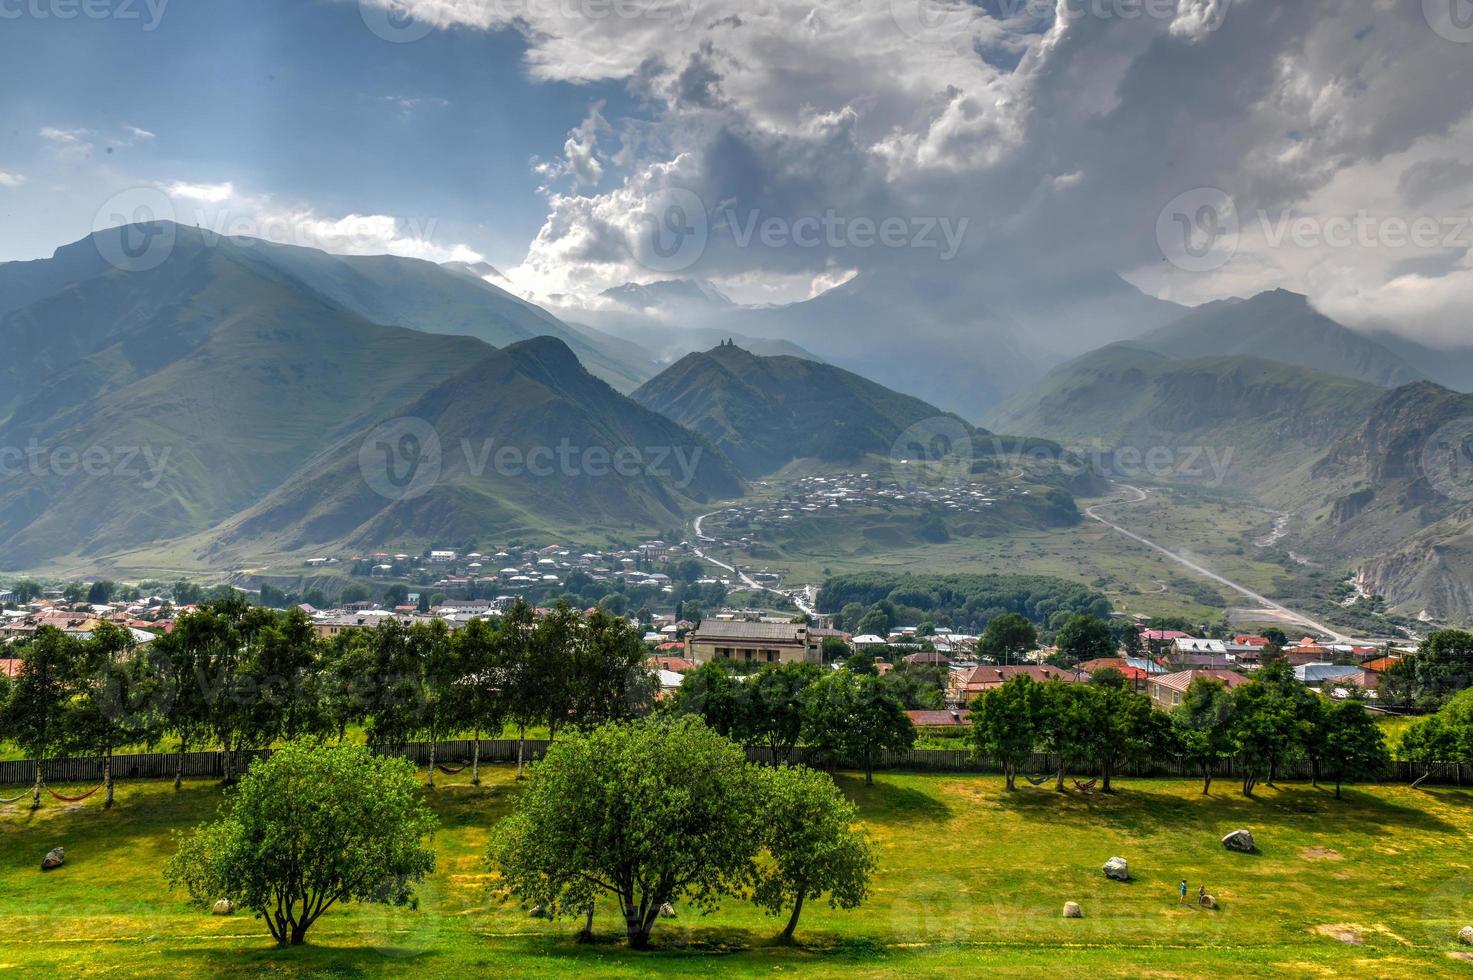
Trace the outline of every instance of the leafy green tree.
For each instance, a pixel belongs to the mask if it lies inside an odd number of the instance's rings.
[[[1039,742],[1043,692],[1042,687],[1025,674],[1017,674],[998,687],[987,691],[972,704],[971,731],[972,744],[977,753],[996,762],[1002,767],[1007,790],[1014,791],[1017,774],[1031,759]]]
[[[438,745],[461,727],[465,717],[463,707],[465,671],[458,658],[461,647],[453,642],[446,621],[438,619],[411,627],[411,637],[422,678],[423,701],[419,715],[419,731],[431,743],[426,775],[427,785],[433,788]]]
[[[221,817],[181,839],[179,851],[166,865],[165,875],[171,886],[183,886],[196,906],[206,908],[223,897],[261,917],[278,945],[300,945],[317,919],[339,901],[404,905],[412,895],[412,886],[434,869],[435,853],[424,839],[435,831],[436,819],[421,797],[412,765],[407,760],[376,756],[362,746],[292,742],[281,747],[266,760],[253,763]]]
[[[32,810],[39,808],[46,761],[65,746],[68,680],[74,673],[80,657],[80,645],[77,639],[49,626],[41,626],[24,650],[19,672],[11,686],[0,728],[34,762],[35,774],[32,795]]]
[[[1267,778],[1268,785],[1272,786],[1282,763],[1290,754],[1301,748],[1306,736],[1307,723],[1300,710],[1302,686],[1296,680],[1291,667],[1285,661],[1262,667],[1254,678],[1233,692],[1234,710],[1233,737],[1243,774],[1243,794],[1250,797],[1259,779]]]
[[[293,609],[285,613],[274,613],[266,619],[253,646],[250,659],[240,666],[242,688],[253,692],[247,703],[246,741],[266,746],[278,740],[293,740],[301,736],[324,734],[329,726],[319,685],[322,662],[322,646],[311,621],[301,609]]]
[[[534,611],[523,600],[519,599],[502,617],[499,672],[503,686],[507,718],[516,727],[518,735],[518,780],[524,776],[524,748],[527,728],[548,720],[552,704],[551,692],[556,691],[559,681],[552,674],[557,665],[545,656],[548,651],[546,631],[539,637]]]
[[[748,703],[745,688],[732,674],[729,665],[724,661],[712,659],[686,674],[671,700],[669,710],[674,715],[693,715],[701,717],[709,727],[724,737],[740,740],[746,734]]]
[[[1149,699],[1119,686],[1076,685],[1081,696],[1087,700],[1089,721],[1096,733],[1093,758],[1100,768],[1102,793],[1113,793],[1112,778],[1119,769],[1133,761],[1149,759],[1159,752],[1169,741],[1168,732],[1170,722],[1166,715],[1154,709]]]
[[[68,744],[84,752],[96,752],[103,757],[104,807],[110,808],[114,801],[113,751],[120,746],[136,742],[153,743],[162,728],[162,717],[157,706],[156,676],[149,670],[149,664],[140,654],[131,634],[126,629],[110,624],[99,624],[77,650],[78,655],[68,682],[68,698],[66,723]]]
[[[861,635],[874,635],[882,638],[888,636],[894,624],[892,616],[884,609],[877,605],[870,608],[858,622],[856,628],[857,633]]]
[[[978,649],[982,656],[1001,664],[1010,664],[1038,646],[1037,627],[1023,615],[1016,613],[1007,613],[990,619],[978,643]]]
[[[1442,630],[1428,635],[1407,663],[1411,673],[1412,698],[1415,705],[1422,710],[1430,711],[1440,708],[1453,695],[1473,685],[1473,633],[1460,630]]]
[[[472,785],[479,785],[479,761],[481,737],[486,731],[500,734],[506,720],[506,702],[503,696],[500,672],[500,633],[484,619],[475,618],[454,634],[453,641],[456,645],[456,659],[463,673],[458,689],[457,712],[462,725],[473,732],[472,768]]]
[[[1216,765],[1234,755],[1236,747],[1233,737],[1234,701],[1222,681],[1199,677],[1187,688],[1182,704],[1172,712],[1173,733],[1181,756],[1191,765],[1198,767],[1203,777],[1202,794],[1209,794]]]
[[[791,941],[805,902],[828,894],[830,907],[838,909],[856,909],[868,896],[868,882],[876,864],[874,848],[858,824],[857,808],[840,793],[830,776],[812,769],[780,767],[763,772],[761,834],[770,860],[759,865],[752,899],[772,916],[791,909],[781,939]]]
[[[832,765],[851,760],[863,764],[867,786],[873,784],[873,764],[879,753],[908,751],[915,743],[915,730],[899,700],[874,676],[860,675],[842,669],[828,673],[805,690],[803,740],[816,756]]]
[[[581,727],[593,727],[606,722],[631,718],[647,712],[653,703],[657,684],[655,676],[646,664],[647,652],[640,634],[625,620],[597,608],[581,621],[575,617],[574,637],[568,652],[568,722]]]
[[[1113,657],[1117,651],[1115,640],[1107,622],[1095,616],[1087,614],[1077,614],[1070,617],[1058,631],[1056,637],[1056,644],[1061,659],[1070,666],[1090,660]]]
[[[1325,715],[1326,727],[1324,753],[1326,767],[1335,781],[1335,797],[1341,798],[1344,781],[1362,778],[1376,778],[1388,768],[1391,760],[1386,745],[1384,734],[1361,701],[1354,699],[1347,699],[1327,707]]]
[[[752,878],[761,822],[762,783],[738,745],[716,734],[697,717],[611,723],[588,732],[573,730],[553,744],[534,769],[510,816],[494,827],[487,860],[508,892],[552,915],[586,914],[591,927],[593,903],[600,894],[612,895],[619,905],[630,946],[647,949],[661,906],[681,899],[706,912],[715,908],[722,896],[737,895]]]
[[[768,748],[774,766],[787,762],[802,733],[803,721],[803,696],[806,689],[820,677],[821,671],[816,665],[804,663],[769,664],[743,684],[745,707],[741,713],[743,718],[741,740],[747,745],[761,745]]]
[[[172,630],[158,637],[145,648],[163,716],[163,730],[177,738],[175,773],[175,791],[182,787],[183,760],[185,753],[209,736],[211,703],[207,681],[209,665],[215,660],[213,650],[228,641],[229,627],[226,621],[208,609],[177,615]]]

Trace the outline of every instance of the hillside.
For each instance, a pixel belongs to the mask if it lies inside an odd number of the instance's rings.
[[[897,393],[850,372],[829,365],[789,356],[759,356],[733,345],[724,345],[686,356],[633,393],[633,400],[705,436],[750,479],[766,475],[797,459],[814,459],[826,462],[855,462],[869,455],[889,455],[900,435],[911,425],[943,415],[940,410],[916,398]]]
[[[730,463],[700,437],[631,401],[585,371],[566,344],[554,338],[536,338],[492,352],[415,400],[367,421],[317,456],[270,495],[213,534],[212,557],[262,549],[285,551],[333,543],[363,548],[395,542],[478,539],[556,527],[651,530],[680,523],[688,506],[741,494],[742,486]],[[412,478],[396,484],[394,473]],[[424,469],[410,468],[416,458]]]
[[[237,262],[230,252],[182,241],[166,263],[149,272],[108,271],[4,317],[6,335],[38,338],[6,362],[13,412],[0,423],[0,444],[39,449],[0,484],[0,549],[7,567],[24,568],[65,554],[98,555],[200,530],[257,501],[327,443],[388,408],[417,396],[491,350],[473,339],[435,336],[368,323],[308,293]],[[94,463],[83,470],[78,457],[92,451]]]
[[[1156,446],[1171,450],[1213,450],[1194,467],[1187,467],[1184,453],[1175,453],[1160,478],[1219,480],[1264,491],[1360,423],[1381,393],[1374,385],[1247,356],[1178,360],[1123,344],[1092,352],[1053,371],[1033,389],[998,408],[985,419],[992,429],[1043,436],[1074,446],[1098,446],[1115,451],[1118,465],[1127,465],[1121,449],[1146,454]],[[1220,472],[1213,469],[1214,460],[1226,465]]]
[[[1373,340],[1352,331],[1313,309],[1305,296],[1284,290],[1273,290],[1248,299],[1214,302],[1193,310],[1175,322],[1130,341],[1132,345],[1178,359],[1218,356],[1244,356],[1268,359],[1389,388],[1425,379],[1423,375],[1399,356]]]

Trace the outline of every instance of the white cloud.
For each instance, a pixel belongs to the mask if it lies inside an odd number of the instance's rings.
[[[42,127],[39,132],[40,136],[50,142],[61,144],[74,145],[84,142],[90,134],[87,129],[67,129],[55,127]]]
[[[27,183],[28,178],[20,174],[4,171],[0,171],[0,186],[15,188]]]
[[[218,203],[229,200],[235,196],[233,183],[208,184],[174,181],[164,188],[171,197],[210,203]]]
[[[129,134],[129,143],[147,142],[156,139],[156,134],[147,130],[131,125],[126,125],[122,128]]]

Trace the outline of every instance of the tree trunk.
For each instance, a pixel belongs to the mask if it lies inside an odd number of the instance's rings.
[[[593,923],[595,911],[595,903],[590,902],[587,909],[585,924],[583,929],[577,936],[577,941],[583,943],[591,942],[594,938],[593,929]]]
[[[1056,792],[1062,793],[1065,792],[1065,764],[1064,759],[1060,757],[1055,786]]]
[[[1342,798],[1341,787],[1342,786],[1340,777],[1337,776],[1335,786],[1335,797],[1337,800]]]
[[[864,754],[865,772],[866,786],[873,786],[873,776],[872,757],[870,752],[867,748]]]
[[[1015,791],[1016,768],[1010,764],[1004,764],[1005,786],[1008,791]]]
[[[525,725],[518,725],[518,732],[517,761],[517,768],[516,779],[521,780],[524,774],[524,755]]]
[[[481,734],[479,727],[474,733],[472,769],[472,785],[476,786],[480,786],[479,773],[480,738]]]
[[[806,889],[806,885],[801,885],[797,890],[797,898],[793,910],[785,928],[781,934],[781,938],[785,941],[791,941],[793,937],[803,906]]]
[[[1101,792],[1107,794],[1112,793],[1111,781],[1112,769],[1111,765],[1107,762],[1101,764],[1102,773]]]
[[[1212,767],[1209,763],[1202,766],[1203,778],[1203,782],[1202,795],[1209,795],[1213,776]]]
[[[292,925],[290,933],[290,944],[295,946],[304,944],[305,938],[309,923],[305,921],[301,921]]]
[[[1250,774],[1245,774],[1243,781],[1243,795],[1251,797],[1253,794],[1253,789],[1257,782],[1256,777]]]
[[[227,785],[233,783],[233,775],[231,742],[228,737],[223,740],[223,777],[224,781]]]
[[[43,763],[42,759],[38,757],[35,761],[35,778],[33,788],[31,809],[34,811],[39,809],[41,805],[41,791],[43,780]]]
[[[437,742],[432,735],[430,742],[429,764],[427,770],[427,786],[432,789],[435,787],[434,778]]]
[[[182,776],[184,757],[186,750],[186,745],[185,740],[181,739],[179,750],[176,754],[176,767],[174,784],[174,788],[176,792],[180,790],[182,786]]]
[[[103,780],[106,788],[105,793],[104,809],[110,809],[114,803],[114,784],[112,764],[112,747],[108,746],[105,753],[104,762]]]
[[[1320,778],[1320,760],[1316,757],[1311,757],[1312,781],[1312,786],[1318,789]]]

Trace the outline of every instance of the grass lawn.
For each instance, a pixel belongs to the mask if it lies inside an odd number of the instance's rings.
[[[1063,796],[1029,787],[1008,795],[995,777],[881,774],[870,789],[854,776],[839,777],[880,846],[880,867],[869,903],[855,913],[833,912],[818,902],[805,911],[793,949],[770,944],[781,924],[736,901],[706,918],[687,910],[656,927],[656,951],[640,954],[624,948],[611,902],[600,904],[599,941],[586,947],[570,941],[577,924],[530,919],[519,907],[491,900],[480,859],[488,830],[516,793],[510,768],[494,767],[480,790],[446,776],[430,799],[442,818],[437,872],[421,887],[419,911],[350,906],[330,911],[311,932],[307,947],[278,951],[260,923],[243,914],[223,919],[193,911],[161,882],[160,867],[173,850],[170,834],[214,813],[222,797],[217,786],[197,782],[176,795],[167,783],[124,784],[112,812],[93,799],[73,809],[52,802],[33,815],[21,803],[0,810],[0,972],[171,976],[230,975],[317,976],[634,976],[655,973],[694,975],[938,976],[1015,975],[1087,976],[1452,975],[1473,967],[1457,960],[1456,930],[1473,921],[1473,875],[1467,851],[1473,824],[1473,791],[1392,786],[1348,789],[1343,801],[1302,784],[1263,789],[1248,801],[1224,783],[1207,799],[1188,781],[1131,781],[1114,797]],[[1183,877],[1218,897],[1222,912],[1179,907],[1175,884]],[[1254,830],[1261,854],[1229,854],[1218,838],[1240,825]],[[1104,879],[1099,866],[1116,853],[1129,859],[1135,880],[1124,885]],[[68,850],[65,868],[42,876],[40,857],[58,843]],[[1059,912],[1067,899],[1082,903],[1085,920],[1063,920]]]

